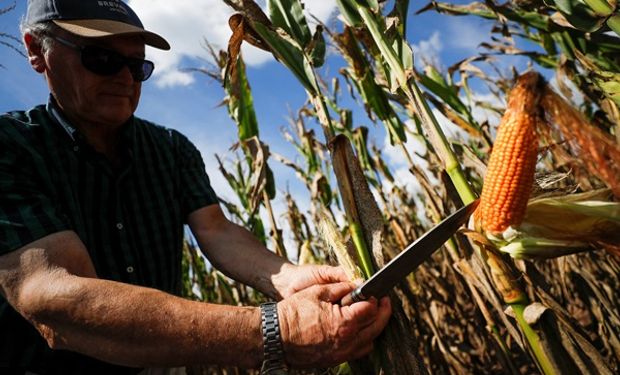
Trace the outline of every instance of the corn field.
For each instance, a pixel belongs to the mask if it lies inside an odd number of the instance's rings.
[[[225,52],[208,46],[214,67],[198,70],[222,84],[225,107],[238,130],[238,140],[229,154],[217,156],[221,172],[237,195],[237,202],[221,201],[232,220],[248,228],[271,249],[294,262],[341,264],[353,278],[367,278],[445,216],[480,196],[481,202],[469,223],[391,293],[393,316],[370,357],[329,368],[290,373],[342,374],[619,374],[620,368],[620,5],[608,0],[515,0],[501,4],[493,0],[462,5],[435,1],[412,10],[408,1],[337,0],[340,16],[332,25],[319,24],[312,31],[300,0],[268,0],[264,11],[253,0],[224,0],[236,12],[229,20],[232,36]],[[261,141],[253,94],[240,49],[244,42],[267,51],[295,77],[309,98],[304,106],[289,114],[289,125],[281,134],[298,153],[291,160]],[[482,43],[479,55],[468,56],[446,69],[416,59],[407,40],[407,24],[416,12],[440,12],[445,18],[465,16],[494,20],[491,42]],[[228,304],[257,305],[266,298],[209,267],[189,239],[184,255],[185,293],[189,298]],[[409,190],[396,175],[373,137],[384,132],[402,156],[419,188]],[[270,168],[277,162],[292,169],[306,189],[306,197],[291,194]],[[495,62],[509,55],[526,56],[532,64],[528,70],[500,69]],[[344,64],[336,74],[326,75],[322,69],[328,49],[342,57]],[[256,371],[216,367],[187,369],[190,374],[250,374]],[[353,111],[362,111],[378,127],[370,128],[354,124]],[[449,138],[437,118],[438,113],[462,131]],[[493,98],[482,100],[473,95],[471,83],[484,84]],[[424,145],[424,151],[413,153],[406,143],[413,138]],[[352,96],[359,108],[342,108],[342,97]],[[285,213],[274,212],[274,201],[285,202]],[[487,119],[474,114],[486,109]]]

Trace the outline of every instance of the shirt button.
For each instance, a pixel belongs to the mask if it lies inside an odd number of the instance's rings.
[[[134,272],[134,268],[132,266],[128,266],[126,269],[126,270],[128,273],[132,273]]]
[[[73,149],[76,153],[77,152],[79,151],[79,146],[74,146]]]
[[[123,228],[123,224],[119,222],[119,223],[116,224],[117,229],[122,230]]]

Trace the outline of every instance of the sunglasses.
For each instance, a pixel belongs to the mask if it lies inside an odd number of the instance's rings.
[[[126,66],[127,66],[135,82],[140,82],[146,81],[151,75],[154,69],[154,63],[148,60],[138,58],[126,57],[112,50],[92,45],[80,46],[60,37],[52,35],[53,39],[68,47],[72,48],[80,52],[82,65],[87,69],[92,72],[99,75],[106,76],[117,74]]]

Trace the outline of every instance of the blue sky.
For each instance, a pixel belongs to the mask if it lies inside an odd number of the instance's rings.
[[[232,199],[232,194],[217,169],[214,154],[230,157],[228,149],[236,140],[236,129],[224,107],[217,107],[224,95],[219,85],[204,75],[187,73],[181,69],[203,66],[209,55],[202,46],[203,37],[222,49],[231,33],[226,22],[232,11],[219,0],[131,0],[130,4],[142,19],[146,28],[159,33],[171,43],[173,51],[163,52],[147,48],[147,57],[156,62],[155,75],[143,85],[142,98],[137,115],[163,125],[179,130],[191,138],[201,151],[216,191],[226,198]],[[281,136],[280,129],[287,125],[287,115],[301,106],[306,99],[305,92],[289,72],[267,54],[250,47],[244,47],[244,57],[248,65],[248,74],[254,97],[262,138],[275,152],[293,157],[292,149]],[[492,23],[478,18],[452,17],[429,12],[419,15],[413,13],[427,3],[413,0],[410,5],[408,35],[417,59],[430,58],[446,66],[476,53],[478,44],[488,39]],[[46,101],[48,93],[44,80],[29,67],[26,59],[10,49],[0,46],[0,62],[5,68],[0,68],[0,112],[28,108]],[[334,0],[308,0],[305,8],[327,24],[339,24]],[[26,0],[17,0],[17,8],[0,16],[0,32],[19,36],[18,23],[26,8]],[[373,126],[365,116],[362,108],[348,98],[343,98],[343,106],[353,109],[356,114],[356,125],[370,126],[375,143],[382,146],[386,140],[381,125]],[[292,172],[271,160],[280,189],[300,189]],[[342,63],[341,59],[331,58],[321,72],[333,77]],[[0,0],[0,9],[10,6],[14,1]],[[398,167],[399,161],[395,155],[392,163]],[[401,178],[412,178],[405,172]],[[514,60],[523,67],[523,61]],[[467,3],[463,0],[452,3]],[[275,205],[282,207],[281,201]]]

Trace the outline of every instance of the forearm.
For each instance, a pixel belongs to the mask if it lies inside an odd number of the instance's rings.
[[[53,348],[76,351],[106,361],[127,366],[146,367],[159,366],[166,367],[197,364],[231,364],[246,367],[257,367],[262,359],[262,338],[260,330],[260,314],[257,308],[224,306],[201,303],[183,299],[152,289],[98,279],[78,277],[65,273],[52,278],[33,280],[27,289],[27,297],[30,301],[25,313]]]
[[[274,298],[278,299],[282,297],[285,286],[278,282],[286,272],[290,272],[295,267],[285,259],[270,251],[247,230],[232,223],[225,223],[220,227],[214,230],[199,230],[195,233],[200,247],[213,265],[228,276],[245,284],[249,285]]]

